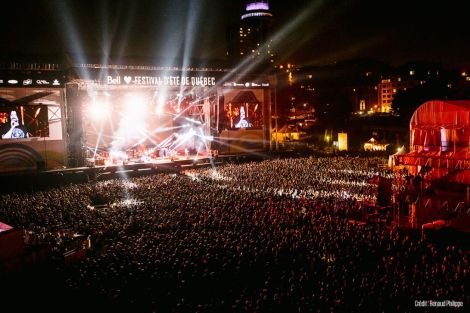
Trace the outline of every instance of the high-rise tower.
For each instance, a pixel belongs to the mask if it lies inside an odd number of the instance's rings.
[[[254,59],[259,59],[264,63],[274,63],[274,53],[272,45],[271,35],[273,14],[270,12],[269,3],[266,1],[250,1],[246,4],[245,11],[241,16],[240,21],[236,24],[230,25],[227,31],[227,45],[228,47],[227,54],[230,61],[235,64],[247,58]]]

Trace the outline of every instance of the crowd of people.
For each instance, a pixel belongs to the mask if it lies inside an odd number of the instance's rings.
[[[351,213],[360,210],[363,203],[376,197],[376,186],[366,182],[375,175],[390,176],[379,164],[385,161],[379,158],[326,157],[310,158],[280,159],[240,164],[228,164],[213,168],[187,170],[177,174],[163,174],[69,185],[45,191],[25,194],[13,193],[0,196],[0,220],[18,228],[23,228],[44,244],[54,245],[57,252],[63,252],[64,234],[85,236],[91,243],[87,258],[81,263],[56,268],[55,275],[62,279],[66,291],[75,294],[83,303],[97,298],[110,307],[146,312],[312,312],[339,311],[356,312],[409,311],[420,300],[451,300],[469,304],[468,282],[470,265],[467,250],[458,246],[433,244],[425,239],[392,226],[361,222],[351,218]],[[107,203],[106,209],[96,209],[94,201],[98,197]]]

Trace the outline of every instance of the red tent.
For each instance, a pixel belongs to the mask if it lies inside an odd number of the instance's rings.
[[[461,229],[468,230],[470,219],[468,208],[470,201],[470,158],[469,154],[470,140],[470,100],[452,101],[435,101],[424,102],[414,113],[410,122],[410,153],[393,156],[395,166],[404,167],[412,174],[421,181],[420,188],[408,188],[402,191],[398,197],[413,197],[410,214],[417,223],[425,223],[435,220],[446,220],[451,219]]]
[[[421,167],[427,167],[432,169],[433,178],[439,178],[446,175],[452,170],[458,170],[462,173],[459,176],[460,182],[470,184],[470,159],[469,155],[470,137],[470,100],[441,101],[434,100],[424,103],[416,110],[411,119],[410,124],[410,153],[395,156],[395,164],[400,165],[405,165],[415,175]]]

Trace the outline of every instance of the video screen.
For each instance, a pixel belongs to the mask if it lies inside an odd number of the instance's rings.
[[[25,105],[23,106],[0,106],[0,133],[2,139],[17,139],[37,137],[49,137],[48,109],[46,105]]]
[[[224,115],[222,121],[224,128],[233,129],[246,129],[261,128],[263,125],[262,104],[262,90],[231,90],[224,93]]]

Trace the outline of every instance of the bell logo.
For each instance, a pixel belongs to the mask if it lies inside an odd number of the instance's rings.
[[[114,76],[107,76],[107,80],[106,80],[108,85],[116,85],[120,84],[120,76],[112,77]]]

